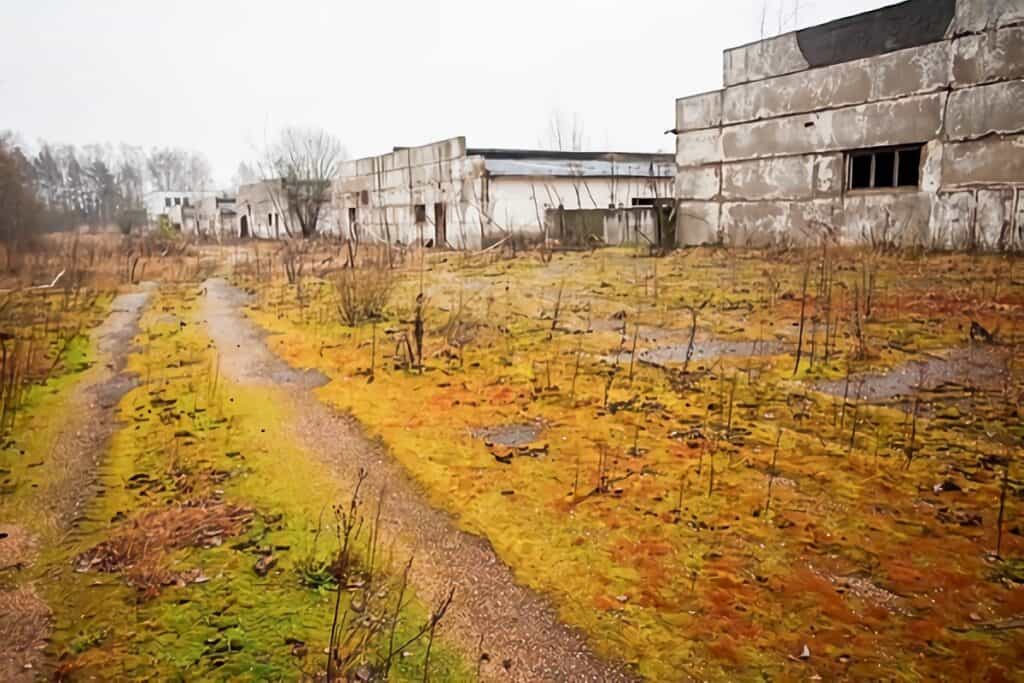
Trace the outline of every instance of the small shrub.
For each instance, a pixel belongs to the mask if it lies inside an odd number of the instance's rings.
[[[395,276],[385,261],[376,259],[364,263],[358,267],[339,270],[334,273],[332,279],[338,298],[338,311],[340,320],[351,327],[372,319],[380,317],[390,298]]]

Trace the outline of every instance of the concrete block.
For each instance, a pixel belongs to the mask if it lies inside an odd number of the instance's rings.
[[[676,103],[676,130],[681,131],[689,131],[720,126],[722,119],[722,104],[723,90],[715,91],[678,99]]]
[[[375,157],[368,157],[361,159],[355,161],[356,167],[355,171],[357,175],[372,175],[378,166],[379,160]]]
[[[722,129],[721,149],[723,161],[730,161],[777,156],[807,154],[919,142],[936,138],[940,135],[946,93],[936,93],[821,112],[808,115],[797,115],[766,121],[742,124]]]
[[[924,192],[895,192],[862,193],[847,195],[844,200],[843,210],[847,241],[874,245],[927,246],[930,238],[929,231],[932,195]]]
[[[974,233],[977,247],[982,249],[1003,250],[1015,244],[1014,235],[1015,222],[1014,211],[1014,188],[998,188],[996,189],[979,189],[977,193]]]
[[[1000,138],[990,138],[959,143],[946,143],[943,148],[942,161],[942,176],[944,188],[990,183],[1024,183],[1024,134]]]
[[[718,197],[720,185],[720,165],[710,165],[708,166],[688,167],[680,168],[675,182],[675,198],[683,200],[710,200]]]
[[[721,145],[722,135],[720,129],[708,129],[704,130],[682,133],[676,136],[676,160],[679,167],[699,165],[718,162],[722,160],[722,149]]]
[[[967,33],[975,33],[1000,27],[1015,23],[1024,22],[1024,0],[957,0],[956,16],[950,31],[950,35],[957,36]]]
[[[955,91],[950,94],[945,126],[946,140],[967,140],[986,136],[993,133],[1004,134],[1011,134],[1024,131],[1024,81],[1018,80],[972,87]]]
[[[727,243],[737,246],[760,247],[779,245],[819,245],[823,237],[828,236],[837,239],[841,238],[842,222],[842,203],[837,199],[794,202],[782,201],[726,202],[722,204],[722,229]]]
[[[722,195],[724,199],[736,201],[781,200],[810,200],[817,194],[836,194],[841,190],[842,172],[842,155],[830,155],[819,157],[809,155],[803,156],[763,159],[724,164],[722,168]]]
[[[998,80],[1024,78],[1024,25],[959,38],[953,44],[953,80],[955,86],[973,85]]]
[[[715,244],[719,242],[719,204],[715,202],[684,202],[677,203],[677,226],[676,243],[680,246],[696,246],[706,244]]]
[[[935,248],[968,248],[973,240],[973,222],[975,203],[975,193],[971,191],[940,192],[933,199],[929,230],[930,234],[929,246]]]
[[[949,42],[942,42],[784,76],[778,78],[741,85],[725,90],[722,119],[727,124],[842,107],[942,90],[947,87],[950,80]]]
[[[724,51],[724,84],[728,87],[742,83],[773,77],[804,70],[809,66],[799,47],[795,32],[782,35]]]

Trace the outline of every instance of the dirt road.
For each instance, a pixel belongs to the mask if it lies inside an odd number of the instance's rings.
[[[293,370],[268,350],[255,326],[243,315],[244,294],[221,279],[210,279],[205,284],[207,293],[201,313],[221,354],[221,370],[231,381],[271,387],[294,405],[295,423],[289,427],[300,446],[329,464],[343,481],[353,481],[361,467],[369,473],[366,483],[370,490],[386,489],[382,524],[398,558],[415,555],[412,578],[420,597],[434,604],[450,586],[456,586],[456,599],[443,624],[444,634],[472,664],[483,653],[487,653],[480,670],[486,680],[547,681],[628,681],[637,679],[626,667],[597,657],[579,632],[561,623],[548,599],[516,583],[511,569],[498,558],[487,540],[458,530],[448,514],[432,507],[402,467],[379,446],[365,437],[357,423],[317,400],[310,390],[325,380],[321,375]]]
[[[62,536],[69,531],[95,492],[94,475],[105,451],[106,444],[116,428],[116,408],[119,400],[132,386],[135,380],[124,368],[132,340],[138,330],[139,319],[152,291],[152,286],[144,286],[141,291],[121,294],[115,298],[107,319],[92,332],[98,351],[97,361],[73,387],[61,412],[62,425],[47,453],[41,454],[43,463],[49,463],[34,495],[48,503],[35,512],[34,530],[6,519],[0,519],[0,575],[8,589],[0,590],[0,681],[30,681],[37,677],[43,667],[42,650],[50,630],[50,611],[28,577],[37,554],[44,544],[59,543]]]

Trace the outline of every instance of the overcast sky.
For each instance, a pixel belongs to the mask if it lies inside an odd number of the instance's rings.
[[[208,155],[220,184],[226,184],[237,168],[277,127],[296,124],[322,126],[340,138],[353,158],[461,134],[475,147],[536,147],[553,111],[580,115],[589,148],[629,151],[671,151],[674,98],[721,87],[723,49],[759,38],[765,0],[278,0],[0,0],[0,130],[13,129],[24,139],[82,144],[104,142],[196,148]],[[778,33],[780,1],[785,29],[802,27],[892,3],[886,0],[768,0],[767,34]]]

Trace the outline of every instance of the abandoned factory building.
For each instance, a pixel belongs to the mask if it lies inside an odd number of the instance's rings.
[[[684,245],[718,242],[746,245],[816,243],[826,236],[842,242],[1001,249],[1022,247],[1024,231],[1024,0],[910,0],[896,5],[728,50],[724,54],[724,89],[680,99],[676,104],[677,164],[677,240]]]
[[[344,162],[335,185],[334,205],[344,233],[371,241],[414,243],[419,241],[457,248],[478,248],[512,237],[528,241],[541,238],[548,209],[574,210],[649,205],[672,197],[676,166],[672,155],[604,153],[468,148],[462,136],[417,147],[395,148],[392,153]]]

